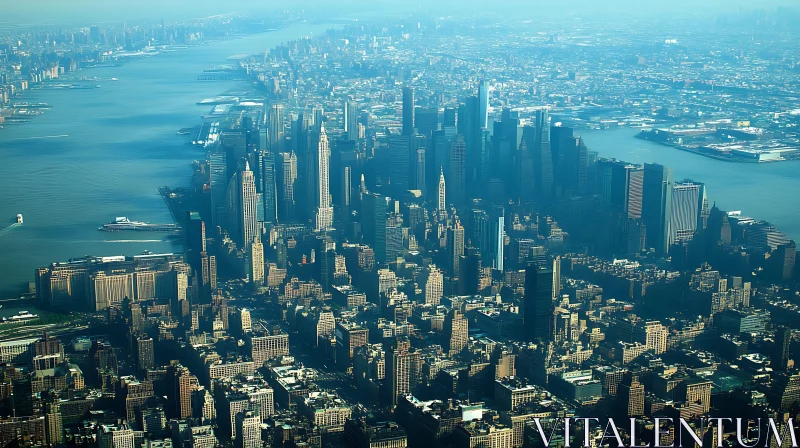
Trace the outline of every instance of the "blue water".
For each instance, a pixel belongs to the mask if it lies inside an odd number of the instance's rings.
[[[76,73],[76,77],[118,78],[118,81],[100,81],[101,88],[86,90],[39,90],[25,95],[23,101],[48,103],[53,107],[29,123],[0,128],[0,294],[0,298],[25,292],[37,267],[89,254],[101,256],[138,254],[145,250],[162,253],[182,250],[164,239],[164,233],[98,232],[99,226],[117,216],[148,222],[171,222],[170,214],[158,191],[158,186],[188,186],[191,176],[191,161],[205,157],[203,151],[188,144],[188,137],[176,135],[178,129],[197,125],[211,106],[197,106],[196,102],[241,86],[241,81],[198,81],[197,77],[205,68],[224,63],[231,55],[260,53],[285,41],[322,33],[332,25],[303,23],[273,32],[201,46],[132,61],[123,66],[85,69]],[[15,222],[17,212],[24,215],[24,225],[2,231]]]
[[[725,211],[740,210],[743,215],[770,222],[794,239],[800,238],[800,161],[792,161],[755,164],[723,161],[702,156],[655,143],[634,138],[638,130],[623,127],[611,130],[580,131],[589,150],[597,151],[600,156],[612,157],[631,162],[642,163],[659,163],[672,168],[676,181],[687,178],[706,184],[709,200]]]

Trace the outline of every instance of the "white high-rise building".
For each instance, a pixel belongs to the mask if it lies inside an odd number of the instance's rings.
[[[264,265],[264,254],[263,245],[259,239],[255,238],[251,243],[250,252],[250,282],[256,287],[263,285],[265,276]]]
[[[252,323],[251,314],[248,308],[244,308],[240,310],[241,330],[242,333],[250,333],[252,330]]]
[[[560,256],[556,256],[553,261],[553,278],[552,295],[554,300],[558,299],[561,293],[561,260]]]
[[[318,154],[318,206],[316,214],[316,230],[321,231],[331,228],[333,223],[333,209],[331,205],[329,181],[330,149],[328,139],[323,124],[320,129],[318,148],[317,152]]]
[[[262,444],[260,427],[261,421],[260,417],[256,414],[250,411],[243,411],[236,415],[235,419],[236,423],[237,436],[235,442],[235,446],[238,448],[261,448]]]
[[[442,211],[446,211],[446,188],[444,175],[442,170],[440,170],[440,175],[438,187],[437,210]]]
[[[440,302],[443,295],[443,276],[441,270],[431,264],[428,269],[424,284],[423,285],[426,304],[439,305]]]
[[[241,226],[240,235],[242,239],[243,247],[249,247],[255,239],[260,239],[260,234],[258,226],[257,205],[257,194],[253,172],[250,170],[249,163],[246,163],[245,168],[241,174],[241,215],[240,224]]]
[[[125,426],[120,427],[107,425],[102,425],[98,427],[98,444],[99,448],[134,448],[135,443],[133,431]]]

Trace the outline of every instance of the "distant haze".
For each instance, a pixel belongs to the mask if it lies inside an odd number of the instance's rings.
[[[122,0],[42,0],[34,2],[9,1],[4,5],[0,25],[37,25],[41,24],[62,25],[77,23],[132,20],[175,20],[230,13],[246,13],[284,8],[296,10],[302,8],[309,12],[324,14],[336,13],[353,17],[406,14],[420,11],[446,15],[454,14],[497,13],[535,18],[539,14],[567,13],[579,15],[584,12],[594,15],[599,13],[635,15],[669,11],[686,13],[701,12],[731,12],[739,9],[750,10],[759,8],[772,9],[778,6],[797,6],[797,0],[760,0],[756,3],[749,0],[668,0],[661,1],[643,0],[506,0],[495,1],[475,0],[470,1],[450,0],[403,1],[389,0],[313,0],[309,1],[263,0],[143,0],[129,2]]]

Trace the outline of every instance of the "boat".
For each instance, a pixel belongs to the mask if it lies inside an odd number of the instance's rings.
[[[22,224],[23,222],[23,215],[21,214],[17,214],[16,221],[17,223]]]
[[[117,217],[115,220],[102,226],[97,230],[106,231],[172,231],[179,230],[179,227],[175,224],[154,224],[137,221],[132,221],[125,217]]]
[[[3,317],[1,322],[16,322],[39,318],[39,316],[31,313],[27,311],[21,311],[16,315],[12,316],[8,318]]]

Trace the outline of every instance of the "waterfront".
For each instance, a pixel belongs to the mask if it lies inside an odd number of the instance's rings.
[[[673,169],[675,181],[687,178],[706,184],[710,201],[715,201],[720,209],[728,211],[741,210],[744,215],[770,222],[794,239],[800,238],[800,219],[796,211],[800,204],[800,161],[789,161],[777,163],[736,163],[710,158],[634,137],[640,130],[623,127],[607,130],[581,130],[577,132],[582,135],[589,150],[598,152],[600,157],[611,157],[630,162],[641,163],[660,163]]]
[[[116,78],[120,81],[102,81],[100,90],[40,90],[27,95],[21,101],[49,103],[53,107],[29,123],[0,130],[0,185],[5,191],[0,200],[0,297],[15,296],[26,289],[36,267],[84,255],[132,255],[147,250],[158,253],[182,250],[167,241],[165,233],[105,233],[96,228],[118,216],[154,223],[170,222],[169,212],[158,192],[158,187],[187,185],[191,172],[189,161],[203,157],[203,151],[186,144],[188,137],[175,134],[179,129],[196,125],[211,106],[195,105],[202,99],[215,97],[240,84],[232,81],[200,82],[196,77],[205,69],[228,61],[229,56],[245,53],[260,53],[286,40],[323,31],[330,26],[302,24],[271,33],[197,47],[130,62],[122,67],[96,68],[77,72],[74,77]],[[637,163],[656,162],[672,167],[677,179],[690,178],[707,184],[710,199],[726,210],[742,210],[744,214],[769,221],[796,239],[800,234],[800,223],[793,210],[800,202],[800,179],[796,174],[800,161],[775,164],[738,164],[715,160],[634,138],[639,129],[622,128],[602,131],[582,131],[589,149],[603,155]],[[11,228],[17,213],[24,214],[24,225]]]
[[[323,32],[332,25],[303,23],[272,32],[200,46],[129,62],[123,66],[86,69],[75,73],[74,77],[118,78],[119,81],[99,82],[102,88],[87,90],[42,90],[26,94],[20,101],[49,103],[52,108],[28,124],[7,126],[0,131],[0,188],[4,193],[0,197],[0,297],[14,297],[25,291],[36,267],[85,255],[134,255],[146,250],[153,252],[170,252],[182,250],[166,240],[166,234],[143,232],[99,232],[98,227],[118,216],[125,216],[133,220],[157,223],[171,222],[170,213],[158,191],[158,187],[188,185],[191,174],[190,161],[204,157],[203,151],[187,144],[187,136],[175,135],[179,129],[197,125],[211,107],[195,105],[197,101],[215,96],[238,85],[236,81],[197,81],[198,74],[214,65],[227,62],[228,56],[244,53],[260,53],[285,41]],[[17,213],[23,214],[25,224],[4,230],[15,222]]]

